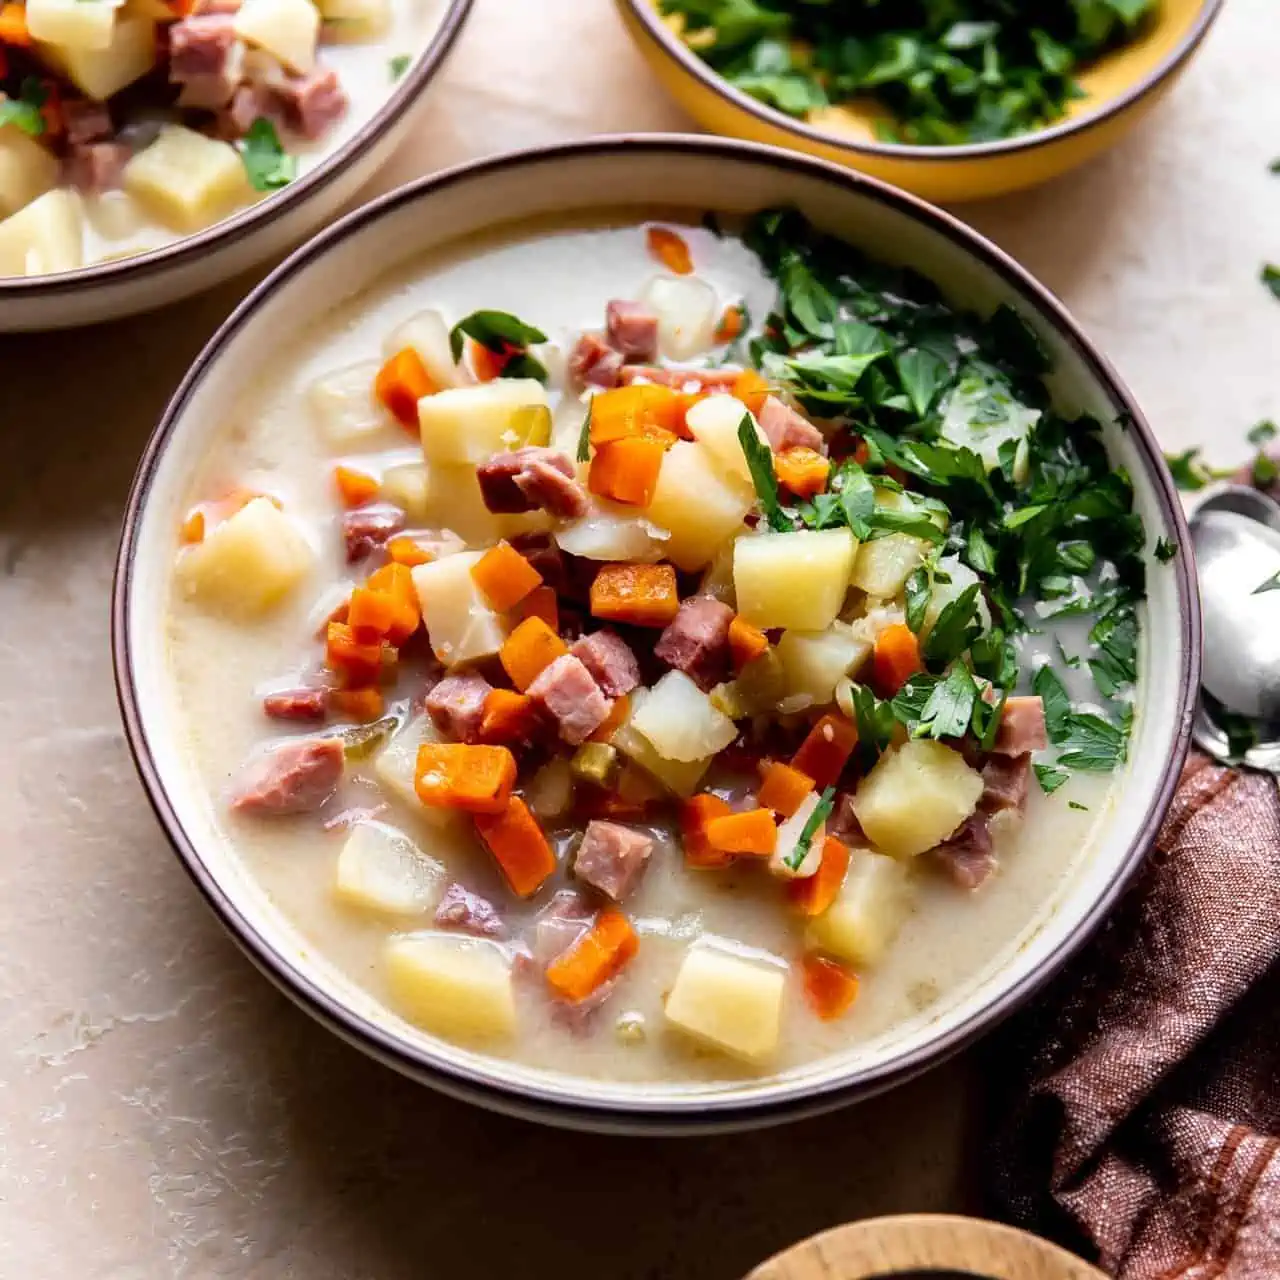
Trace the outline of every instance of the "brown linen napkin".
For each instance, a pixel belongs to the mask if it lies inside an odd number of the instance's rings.
[[[1280,1278],[1280,936],[1280,800],[1274,778],[1221,767],[1193,752],[1150,857],[1100,933],[1027,1010],[989,1041],[987,1057],[996,1135],[989,1166],[995,1212],[1077,1250],[1122,1280],[1270,1280]]]

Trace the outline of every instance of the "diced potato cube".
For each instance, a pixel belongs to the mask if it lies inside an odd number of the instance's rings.
[[[54,188],[58,183],[60,168],[57,156],[15,126],[0,127],[0,217],[7,217]]]
[[[931,739],[917,739],[887,750],[870,772],[861,779],[854,794],[853,807],[861,827],[877,849],[893,857],[908,858],[927,851],[946,839],[975,809],[984,789],[981,774],[969,766],[959,752]]]
[[[439,660],[449,666],[497,655],[506,637],[508,628],[503,617],[488,606],[470,571],[485,553],[477,551],[459,553],[415,567],[412,572],[432,648]]]
[[[380,365],[375,361],[366,361],[339,369],[317,379],[306,388],[306,399],[316,426],[325,443],[335,450],[352,451],[374,444],[394,426],[394,421],[373,395],[374,384]]]
[[[928,549],[928,544],[922,540],[901,533],[894,533],[879,539],[861,543],[852,575],[852,583],[871,596],[889,600],[901,592],[908,577],[922,564]]]
[[[708,450],[695,442],[679,441],[665,454],[653,498],[646,514],[652,522],[671,534],[666,544],[666,557],[678,567],[687,570],[699,569],[710,563],[725,542],[740,530],[754,498],[742,485],[722,479]]]
[[[673,360],[688,360],[710,349],[713,344],[719,309],[716,292],[709,283],[694,276],[664,276],[655,277],[642,289],[641,298],[658,316],[658,346],[662,354]]]
[[[230,517],[212,527],[201,542],[183,550],[178,561],[178,574],[190,593],[207,604],[243,617],[261,614],[280,602],[311,571],[315,552],[295,524],[267,498],[256,498]]]
[[[769,449],[767,437],[739,400],[727,395],[711,395],[693,405],[686,414],[686,424],[698,443],[706,449],[724,478],[744,486],[747,492],[753,492],[754,487],[749,467],[738,436],[740,424],[746,416],[751,422],[753,431],[764,448]]]
[[[844,676],[856,672],[872,653],[872,643],[844,624],[837,622],[825,631],[786,631],[775,647],[785,675],[787,696],[808,696],[816,706],[832,701],[837,682]]]
[[[506,447],[503,437],[510,430],[517,411],[530,406],[548,406],[547,390],[535,379],[500,379],[478,385],[449,387],[419,400],[419,417],[424,455],[429,464],[479,464]]]
[[[217,220],[252,194],[239,154],[229,143],[207,137],[179,125],[165,124],[155,142],[132,158],[124,169],[123,187],[157,218],[180,231],[194,231]]]
[[[326,39],[332,39],[339,43],[362,42],[380,39],[387,34],[391,23],[391,10],[389,0],[318,0],[319,12],[326,25]]]
[[[37,198],[14,214],[0,222],[0,276],[34,276],[75,269],[83,265],[83,222],[81,201],[76,192],[66,189],[54,189]]]
[[[750,1063],[761,1063],[773,1055],[778,1046],[785,981],[785,967],[760,960],[750,959],[713,940],[703,938],[688,948],[664,1007],[667,1022],[696,1039]]]
[[[294,72],[305,73],[314,68],[321,13],[310,0],[244,0],[234,18],[234,33],[249,44],[266,51]]]
[[[26,0],[26,21],[30,35],[38,42],[55,44],[65,50],[105,50],[111,45],[118,5],[107,0]]]
[[[422,361],[431,382],[440,389],[467,385],[468,376],[464,368],[454,362],[449,342],[449,329],[441,314],[435,310],[426,310],[411,317],[395,328],[388,336],[383,345],[384,354],[388,358],[407,348],[414,350]],[[333,0],[341,6],[366,4],[371,0]],[[328,0],[320,6],[324,17],[328,17]],[[386,0],[373,0],[375,4]]]
[[[396,915],[418,915],[435,907],[440,899],[446,875],[445,866],[424,853],[407,835],[383,823],[370,821],[354,824],[338,858],[334,892],[344,902],[360,908]]]
[[[418,462],[388,468],[382,476],[381,493],[384,498],[404,510],[412,521],[426,522],[430,508],[430,482],[426,467]]]
[[[148,16],[118,16],[113,27],[109,46],[100,49],[42,46],[42,52],[50,62],[89,97],[104,101],[145,75],[155,66],[157,59],[156,24]],[[96,0],[86,0],[80,7],[96,7]]]
[[[436,932],[427,932],[391,938],[383,954],[392,1001],[411,1021],[427,1030],[449,1038],[484,1040],[509,1037],[515,1030],[516,1018],[510,961],[499,946],[491,941]]]
[[[419,747],[426,743],[438,743],[447,741],[428,713],[422,713],[403,726],[374,758],[372,769],[375,776],[385,790],[408,806],[433,827],[458,826],[460,819],[457,811],[442,807],[423,806],[418,798],[415,786],[415,774]]]
[[[847,528],[818,531],[806,530],[739,538],[734,547],[734,577],[739,613],[752,624],[763,629],[790,628],[806,631],[824,631],[836,618],[844,602],[858,544]]]
[[[713,706],[710,698],[682,671],[670,670],[654,685],[640,707],[634,710],[630,720],[631,726],[647,738],[659,754],[666,759],[689,763],[707,760],[729,745],[738,736],[734,722]]]
[[[710,765],[712,757],[688,762],[677,761],[660,755],[648,738],[638,731],[632,722],[649,696],[649,691],[641,689],[631,695],[628,718],[614,733],[610,741],[618,750],[677,796],[687,798],[693,794]]]
[[[915,884],[911,864],[865,850],[853,849],[845,882],[835,900],[827,910],[811,922],[807,931],[807,944],[859,966],[877,964],[893,941],[912,906]]]

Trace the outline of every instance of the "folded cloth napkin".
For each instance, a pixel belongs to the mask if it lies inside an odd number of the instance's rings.
[[[1273,777],[1220,767],[1193,753],[1150,857],[1100,933],[1031,1006],[987,1042],[995,1138],[988,1168],[994,1212],[1072,1247],[1121,1280],[1276,1280],[1280,1277],[1280,862],[1280,800]]]

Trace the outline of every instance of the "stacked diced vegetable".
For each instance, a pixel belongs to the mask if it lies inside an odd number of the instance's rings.
[[[323,378],[309,394],[315,423],[338,457],[331,477],[346,556],[363,578],[322,610],[312,666],[264,698],[268,717],[327,724],[267,746],[236,785],[231,806],[247,815],[315,811],[350,831],[337,862],[336,893],[351,905],[410,922],[433,910],[432,929],[393,934],[387,945],[387,987],[400,1010],[434,1032],[462,1038],[516,1035],[530,991],[588,1029],[617,998],[647,939],[634,909],[649,866],[677,849],[689,877],[748,876],[772,890],[793,950],[764,956],[749,938],[698,937],[687,946],[665,997],[665,1022],[683,1037],[755,1064],[769,1062],[794,1001],[826,1020],[844,1016],[893,941],[925,874],[974,890],[994,872],[1027,803],[1032,775],[1048,795],[1075,769],[1111,771],[1125,759],[1142,584],[1142,532],[1126,477],[1107,460],[1093,423],[1056,416],[1039,381],[1047,362],[1036,336],[1007,308],[984,322],[951,311],[926,281],[863,260],[786,214],[753,219],[745,236],[779,286],[777,309],[753,332],[741,298],[705,300],[690,247],[672,227],[649,228],[650,252],[669,270],[637,298],[610,301],[602,330],[572,336],[563,362],[542,330],[500,311],[473,312],[450,327],[437,312],[421,313],[390,335],[383,358]],[[315,558],[286,507],[241,490],[197,507],[184,525],[179,572],[190,593],[220,609],[262,615],[301,585]],[[468,836],[500,872],[507,901],[484,899],[407,834],[350,805],[342,768],[439,831]],[[1079,709],[1051,665],[1026,670],[1021,640],[1051,614],[1092,615],[1094,708]],[[393,423],[415,435],[423,460],[376,465],[358,455]]]

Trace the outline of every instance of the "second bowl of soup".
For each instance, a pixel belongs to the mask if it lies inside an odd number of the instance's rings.
[[[126,718],[152,797],[192,872],[251,951],[309,1008],[403,1070],[477,1099],[568,1122],[680,1127],[795,1113],[884,1086],[964,1042],[1059,962],[1117,891],[1157,822],[1184,752],[1197,629],[1177,506],[1147,431],[1123,391],[1048,296],[970,231],[892,191],[812,163],[728,143],[660,140],[596,143],[477,165],[389,196],[296,255],[231,318],[184,384],[143,465],[126,534],[117,593],[117,652]]]

